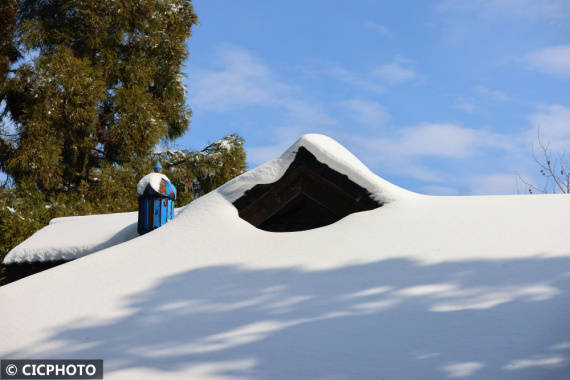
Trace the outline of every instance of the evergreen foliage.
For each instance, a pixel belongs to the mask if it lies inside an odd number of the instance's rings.
[[[13,42],[13,38],[17,20],[17,5],[16,0],[3,0],[0,4],[0,90],[5,82],[11,66],[19,57],[19,53],[16,48]]]
[[[168,151],[153,155],[162,162],[165,169],[165,173],[178,190],[177,205],[186,204],[194,198],[207,193],[246,171],[246,155],[243,146],[244,140],[240,136],[232,134],[210,144],[200,151],[196,152],[190,151]]]
[[[76,186],[91,180],[91,171],[107,164],[124,164],[134,159],[146,156],[161,139],[175,139],[187,131],[191,113],[186,104],[181,67],[188,54],[186,42],[197,19],[190,0],[20,0],[15,42],[21,50],[35,56],[13,68],[0,96],[5,103],[6,115],[10,116],[17,129],[15,136],[1,135],[0,167],[17,182],[34,181],[43,192]]]

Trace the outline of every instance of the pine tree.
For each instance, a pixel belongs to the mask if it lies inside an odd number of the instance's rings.
[[[20,56],[18,51],[14,43],[14,35],[17,19],[17,5],[16,0],[2,0],[0,3],[0,105],[4,99],[2,95],[5,91],[5,86],[11,66],[15,63]],[[6,160],[11,149],[11,145],[5,141],[10,137],[7,133],[4,121],[2,119],[2,114],[0,114],[0,169],[4,169]]]
[[[11,66],[19,57],[19,53],[13,43],[14,33],[17,20],[17,7],[16,0],[3,0],[0,4],[0,89],[7,79],[7,75]]]
[[[145,157],[161,139],[175,139],[187,131],[191,114],[186,104],[181,67],[188,54],[186,42],[197,19],[190,0],[19,0],[19,15],[16,32],[20,49],[34,57],[14,68],[1,95],[7,110],[17,129],[16,137],[1,135],[0,167],[17,182],[32,180],[44,192],[78,187],[83,182],[91,183],[93,170],[109,164],[124,164],[138,157]]]
[[[171,150],[164,152],[156,153],[152,155],[153,160],[159,159],[165,168],[164,172],[169,178],[178,190],[176,205],[180,206],[192,201],[195,197],[203,195],[215,189],[233,178],[243,174],[246,170],[246,153],[243,146],[245,140],[237,134],[232,134],[214,142],[199,151]]]

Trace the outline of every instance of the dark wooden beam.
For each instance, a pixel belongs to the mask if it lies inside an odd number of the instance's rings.
[[[339,173],[319,161],[305,147],[300,147],[296,154],[295,158],[282,177],[276,182],[269,184],[260,184],[245,192],[234,204],[238,210],[240,217],[261,229],[272,231],[294,231],[314,228],[333,223],[351,213],[373,209],[382,205],[371,198],[370,193],[364,188],[350,180],[346,175]]]

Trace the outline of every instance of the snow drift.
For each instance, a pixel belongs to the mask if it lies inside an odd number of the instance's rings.
[[[456,378],[513,379],[567,379],[570,372],[570,225],[566,222],[570,211],[570,197],[562,195],[459,197],[434,197],[411,193],[379,178],[336,142],[321,135],[306,135],[280,157],[242,175],[182,209],[172,222],[147,234],[0,288],[1,329],[0,358],[104,358],[106,379],[271,378],[373,379]],[[255,184],[273,182],[283,174],[299,146],[304,146],[320,160],[370,191],[384,206],[374,210],[352,214],[327,227],[292,233],[272,233],[257,229],[239,217],[232,202]]]

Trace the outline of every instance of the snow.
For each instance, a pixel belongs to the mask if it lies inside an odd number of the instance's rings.
[[[72,260],[130,240],[138,236],[137,229],[138,212],[130,212],[101,215],[79,216],[65,217],[52,219],[49,224],[35,233],[23,242],[11,250],[4,258],[3,263],[8,264],[54,261],[63,260]],[[175,209],[175,215],[179,214],[181,208]]]
[[[159,193],[160,183],[163,179],[168,182],[170,182],[167,176],[163,174],[154,172],[146,175],[138,182],[137,187],[137,194],[141,197],[149,184],[152,189]]]
[[[570,368],[570,225],[566,222],[570,211],[570,198],[566,195],[536,195],[449,197],[426,196],[406,191],[377,177],[336,142],[323,136],[307,135],[277,159],[252,170],[183,208],[174,220],[152,232],[0,288],[2,338],[0,348],[1,358],[104,358],[106,379],[353,379],[443,379],[452,378],[513,379],[568,379]],[[284,172],[298,146],[304,146],[320,160],[370,190],[376,198],[388,202],[381,208],[351,215],[331,225],[308,231],[278,234],[259,230],[241,219],[231,203],[253,184],[273,182]]]
[[[255,169],[245,173],[229,182],[220,188],[219,192],[232,202],[242,196],[245,191],[257,184],[274,182],[280,178],[294,159],[299,146],[303,146],[317,157],[319,161],[339,172],[347,175],[351,180],[370,191],[374,199],[383,202],[389,202],[399,197],[403,199],[417,195],[394,185],[376,176],[361,162],[351,153],[335,141],[323,135],[309,134],[300,139],[278,158],[268,162]]]
[[[4,264],[11,264],[35,262],[65,260],[72,260],[126,241],[138,236],[137,231],[137,212],[115,214],[80,216],[74,216],[52,219],[48,225],[41,229],[10,251],[4,259]]]
[[[52,219],[49,224],[35,233],[8,253],[4,259],[3,264],[64,260],[71,260],[112,246],[131,239],[137,236],[137,212],[102,215],[77,216]]]
[[[9,206],[6,206],[6,208],[10,213],[15,214],[22,220],[25,220],[25,218],[24,218],[20,215],[18,215],[16,209],[13,208]]]

